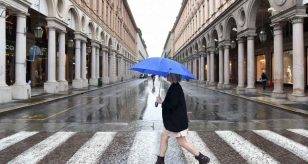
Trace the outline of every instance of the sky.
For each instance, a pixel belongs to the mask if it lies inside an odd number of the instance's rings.
[[[162,55],[163,49],[165,43],[169,32],[172,28],[177,16],[180,9],[182,0],[128,0],[129,5],[133,15],[138,28],[140,28],[142,32],[142,36],[147,46],[147,51],[150,57],[157,57]]]

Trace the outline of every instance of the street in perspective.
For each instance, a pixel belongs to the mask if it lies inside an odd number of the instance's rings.
[[[0,164],[56,164],[69,163],[90,164],[94,163],[109,164],[258,164],[308,164],[308,0],[281,1],[273,0],[181,0],[174,1],[156,0],[152,2],[143,0],[0,0],[0,73]]]

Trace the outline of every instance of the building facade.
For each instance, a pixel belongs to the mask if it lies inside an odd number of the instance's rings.
[[[165,43],[164,46],[164,50],[162,54],[162,57],[171,58],[171,59],[173,58],[174,50],[174,35],[173,31],[170,31],[167,38]]]
[[[138,51],[137,60],[139,61],[143,60],[149,57],[147,50],[147,47],[143,38],[142,37],[142,33],[140,29],[139,28],[137,35],[137,53]]]
[[[44,87],[44,92],[49,93],[55,93],[68,90],[69,85],[76,89],[88,87],[90,85],[97,86],[99,77],[105,84],[133,78],[135,74],[127,69],[137,62],[137,35],[138,29],[126,0],[13,0],[0,0],[0,32],[5,35],[0,35],[0,103],[9,101],[13,99],[27,99],[31,98],[31,87]]]
[[[291,100],[300,101],[307,101],[308,71],[308,34],[307,1],[299,0],[290,1],[284,0],[183,0],[181,8],[175,23],[171,31],[174,33],[174,53],[172,54],[174,59],[186,65],[193,73],[199,81],[205,81],[211,87],[226,89],[230,88],[230,83],[237,84],[237,92],[256,92],[256,83],[260,79],[262,72],[266,73],[274,87],[272,94],[273,97],[287,97]],[[285,90],[286,86],[293,88],[290,94],[286,94]]]

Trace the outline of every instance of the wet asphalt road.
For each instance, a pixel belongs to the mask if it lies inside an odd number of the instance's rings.
[[[161,129],[162,127],[161,107],[154,107],[154,103],[159,91],[160,82],[156,79],[154,86],[151,79],[140,79],[117,85],[81,95],[50,103],[33,107],[16,112],[0,116],[0,131],[36,130],[43,131],[56,131],[61,130],[86,131],[109,130],[122,128],[131,130],[137,127],[149,127]],[[292,113],[266,105],[209,90],[192,85],[186,82],[180,82],[184,90],[190,123],[192,129],[209,131],[221,129],[228,130],[263,129],[307,128],[308,120],[307,116]],[[160,94],[163,99],[170,84],[162,79]]]
[[[151,80],[137,80],[73,97],[67,99],[4,115],[0,117],[0,163],[64,163],[91,163],[114,164],[124,163],[133,164],[154,164],[159,151],[159,143],[160,133],[163,128],[161,113],[161,107],[154,107],[155,99],[159,91],[159,80],[153,84]],[[180,83],[184,89],[190,121],[189,132],[187,139],[200,151],[211,158],[211,163],[218,164],[225,164],[234,163],[238,164],[255,163],[308,163],[308,120],[306,116],[296,114],[239,98],[197,87],[185,82]],[[165,161],[168,164],[198,164],[192,155],[178,145],[174,139],[170,139]],[[161,95],[163,99],[169,85],[166,81],[162,82]]]

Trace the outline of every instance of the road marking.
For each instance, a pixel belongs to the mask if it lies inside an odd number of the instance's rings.
[[[189,131],[188,134],[187,138],[188,142],[189,142],[203,154],[209,157],[210,159],[210,164],[220,164],[220,163],[214,154],[207,146],[202,140],[197,133],[198,132],[193,131]],[[199,162],[195,159],[193,155],[183,148],[182,149],[183,151],[186,159],[188,163],[194,164],[198,164]]]
[[[287,129],[287,130],[292,132],[303,136],[308,138],[308,130],[302,129]]]
[[[28,132],[22,131],[17,133],[16,133],[0,140],[0,151],[5,149],[10,146],[15,144],[25,139],[38,133],[39,132]]]
[[[298,156],[298,157],[303,159],[306,161],[308,161],[308,147],[305,146],[278,134],[274,132],[266,130],[253,130],[253,132],[254,132],[260,136],[282,147],[293,153]]]
[[[100,159],[100,157],[112,141],[116,133],[114,132],[96,132],[93,137],[82,146],[70,159],[67,163],[68,164],[80,163],[81,164],[87,164],[98,163]]]
[[[50,152],[70,138],[72,136],[76,133],[74,132],[58,132],[44,140],[32,147],[15,158],[9,162],[7,163],[11,164],[20,163],[34,164],[38,162],[42,159]]]
[[[236,133],[231,131],[216,131],[217,135],[220,137],[229,145],[235,150],[245,159],[249,162],[247,163],[269,163],[273,164],[276,163],[278,164],[279,162],[265,152],[260,149]]]
[[[159,153],[159,144],[160,132],[154,131],[144,131],[140,132],[137,132],[136,136],[135,137],[134,142],[130,150],[130,153],[127,162],[128,164],[132,164],[151,163],[155,163],[157,158],[157,156]]]

